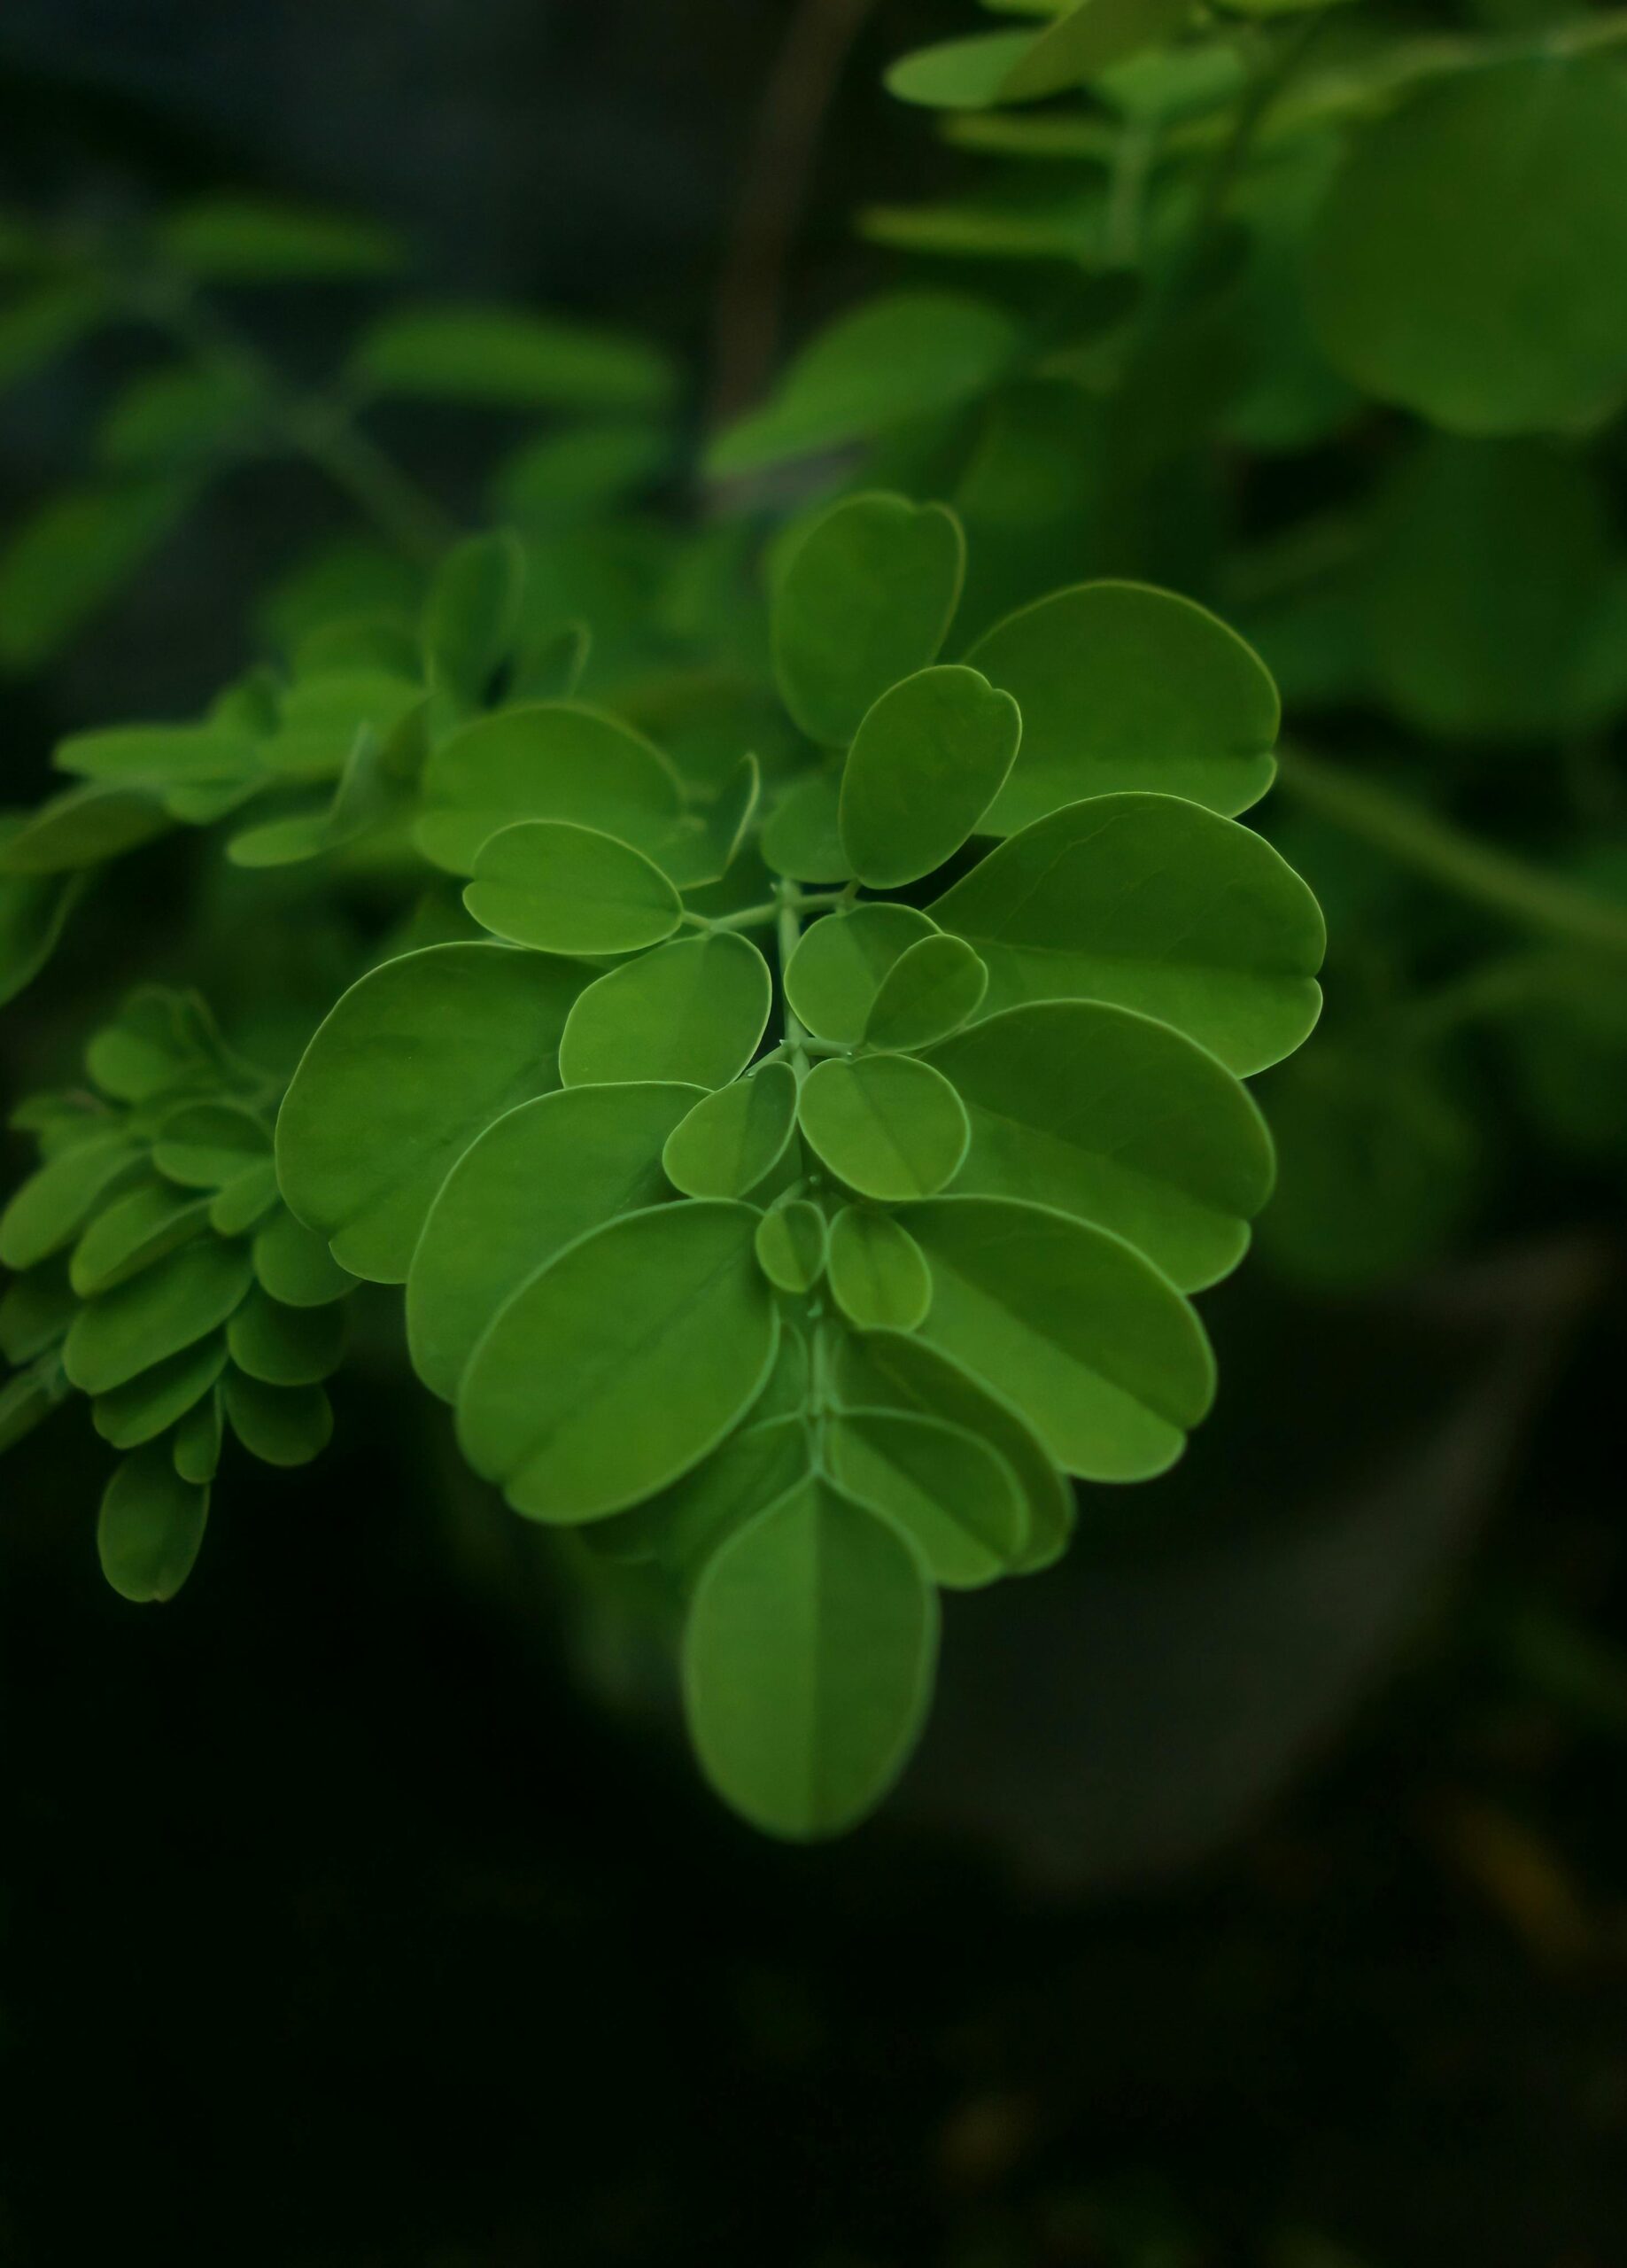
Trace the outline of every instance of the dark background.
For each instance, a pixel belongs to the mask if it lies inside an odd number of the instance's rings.
[[[1255,1270],[1205,1305],[1221,1360],[1222,1407],[1171,1480],[1086,1511],[1065,1570],[949,1606],[941,1705],[924,1757],[881,1819],[831,1851],[779,1851],[732,1825],[701,1790],[675,1736],[657,1649],[458,1481],[434,1419],[391,1386],[389,1301],[372,1320],[378,1360],[340,1383],[338,1444],[308,1475],[234,1474],[195,1580],[162,1615],[127,1608],[101,1585],[90,1539],[101,1456],[64,1427],[7,1460],[0,1540],[0,1720],[4,1745],[0,2260],[32,2268],[109,2259],[325,2268],[610,2268],[693,2261],[793,2268],[1613,2268],[1627,2253],[1627,1589],[1619,1532],[1620,1270],[1607,1239],[1558,1189],[1472,1260],[1375,1300],[1307,1303]],[[438,284],[641,323],[705,368],[720,260],[759,98],[788,11],[776,0],[9,1],[0,22],[0,201],[102,216],[222,183],[349,204],[407,227]],[[63,668],[5,695],[5,800],[27,801],[56,732],[89,718],[196,701],[245,655],[245,600],[291,521],[318,508],[281,473],[229,485]],[[887,55],[956,26],[927,0],[880,0],[842,84],[791,276],[794,328],[883,272],[845,224],[856,201],[917,191],[938,159],[874,86]],[[102,372],[92,364],[3,424],[0,510],[47,485]],[[289,353],[322,354],[321,322],[303,300],[287,315]],[[442,491],[473,476],[443,434]]]

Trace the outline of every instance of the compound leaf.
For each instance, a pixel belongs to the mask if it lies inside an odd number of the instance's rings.
[[[854,1498],[890,1516],[916,1543],[935,1582],[952,1588],[977,1588],[1011,1571],[1027,1541],[1027,1505],[1011,1465],[985,1439],[934,1418],[885,1410],[845,1411],[830,1424],[827,1441],[832,1475]]]
[[[97,1550],[104,1575],[114,1591],[133,1603],[163,1602],[174,1596],[190,1575],[202,1544],[209,1503],[208,1488],[188,1483],[176,1473],[168,1449],[157,1443],[124,1459],[112,1475],[102,1499],[97,1530]]]
[[[72,1382],[88,1395],[106,1394],[224,1325],[248,1290],[253,1271],[245,1249],[206,1239],[186,1245],[83,1308],[69,1331],[64,1348],[64,1365]]]
[[[130,1278],[206,1229],[209,1200],[155,1183],[143,1185],[115,1200],[91,1221],[74,1249],[70,1263],[70,1282],[80,1299],[93,1299]]]
[[[784,974],[785,990],[793,1012],[810,1032],[822,1038],[852,1046],[864,1039],[879,989],[892,968],[914,945],[935,934],[933,920],[912,907],[890,904],[868,904],[823,917],[813,923],[799,941]]]
[[[471,875],[481,847],[499,830],[523,820],[561,820],[605,833],[655,856],[680,824],[681,799],[678,778],[656,748],[631,729],[593,708],[564,700],[524,704],[477,718],[451,734],[430,757],[422,781],[425,808],[414,830],[419,847],[431,862],[455,874]]]
[[[182,1104],[163,1119],[156,1132],[152,1152],[152,1163],[166,1178],[189,1189],[223,1190],[250,1169],[269,1159],[272,1136],[257,1115],[239,1106],[215,1101]]]
[[[213,1388],[226,1363],[226,1348],[219,1337],[213,1335],[148,1369],[124,1385],[96,1399],[91,1410],[96,1431],[118,1449],[129,1450],[156,1439],[180,1421]]]
[[[976,1013],[988,989],[989,972],[965,939],[944,933],[924,937],[907,950],[884,975],[864,1026],[864,1039],[868,1045],[886,1049],[912,1049],[925,1046],[957,1029]]]

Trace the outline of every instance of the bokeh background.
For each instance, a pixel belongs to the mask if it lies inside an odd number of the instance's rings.
[[[729,1821],[697,1783],[640,1632],[493,1521],[384,1361],[342,1382],[337,1444],[309,1473],[242,1475],[192,1584],[162,1614],[133,1612],[102,1585],[89,1537],[103,1459],[65,1428],[9,1460],[0,1480],[0,1736],[4,1739],[0,2261],[33,2268],[113,2259],[317,2268],[665,2268],[691,2261],[805,2268],[1609,2268],[1627,2256],[1627,1580],[1620,1529],[1621,1276],[1597,1170],[1545,1166],[1472,1240],[1369,1292],[1313,1294],[1262,1264],[1205,1304],[1221,1360],[1222,1402],[1175,1476],[1087,1514],[1069,1562],[1042,1582],[949,1602],[941,1701],[923,1757],[879,1820],[832,1850],[780,1851]],[[729,335],[724,257],[788,17],[785,0],[8,1],[0,20],[0,205],[105,221],[223,184],[351,206],[405,229],[438,287],[615,317],[669,342],[695,374],[690,416],[743,380],[766,334]],[[221,486],[85,641],[3,695],[4,801],[29,801],[60,732],[111,717],[184,712],[250,656],[265,574],[336,507],[280,466]],[[957,27],[929,0],[852,6],[851,40],[784,281],[792,335],[890,269],[848,227],[855,205],[920,196],[946,159],[876,83],[887,57]],[[12,1092],[87,983],[116,991],[164,950],[163,860],[124,875],[112,918],[7,1019],[0,1076]],[[116,336],[0,415],[0,519],[45,493],[122,366]],[[356,313],[345,291],[264,305],[264,338],[293,367],[319,366]],[[476,493],[476,442],[445,418],[407,436],[443,496]]]

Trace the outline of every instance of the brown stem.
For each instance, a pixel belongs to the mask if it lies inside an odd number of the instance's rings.
[[[761,393],[773,367],[781,329],[788,257],[808,194],[821,131],[849,50],[877,0],[797,0],[760,101],[719,284],[714,328],[711,418],[718,425],[738,415]]]

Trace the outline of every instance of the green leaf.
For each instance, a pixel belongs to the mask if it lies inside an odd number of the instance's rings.
[[[1609,61],[1517,61],[1439,78],[1360,136],[1324,206],[1308,260],[1307,286],[1312,320],[1333,366],[1365,391],[1461,433],[1496,434],[1567,428],[1606,416],[1627,392],[1627,301],[1615,282],[1627,267],[1627,175],[1618,160],[1627,136],[1627,78]]]
[[[1034,35],[1026,31],[980,33],[937,43],[899,58],[884,74],[887,89],[899,100],[934,109],[980,110],[996,105],[1011,71],[1034,43]]]
[[[924,1320],[931,1301],[931,1279],[924,1255],[903,1224],[891,1215],[864,1208],[845,1207],[836,1214],[830,1229],[829,1271],[833,1295],[844,1316],[857,1328],[913,1332]]]
[[[761,793],[761,768],[755,756],[748,752],[739,762],[709,805],[686,811],[675,828],[662,837],[656,855],[661,868],[679,889],[693,889],[724,878],[742,850],[756,812]]]
[[[900,99],[933,108],[980,110],[1002,104],[1037,100],[1081,86],[1095,74],[1174,35],[1189,13],[1188,0],[1081,0],[1039,34],[993,32],[941,43],[903,58],[886,74],[887,88]]]
[[[170,830],[171,822],[160,802],[151,793],[92,783],[69,789],[47,800],[0,840],[0,874],[30,876],[61,874],[120,856]]]
[[[278,1201],[275,1161],[268,1156],[227,1184],[212,1197],[208,1209],[209,1225],[216,1235],[229,1239],[243,1235],[256,1226]]]
[[[566,701],[517,706],[476,720],[452,734],[431,756],[423,777],[425,808],[414,832],[420,848],[433,863],[452,873],[470,875],[484,843],[501,828],[526,820],[562,821],[603,832],[656,857],[681,819],[681,797],[678,776],[657,750],[630,728],[593,709]]]
[[[1017,1572],[1033,1572],[1054,1562],[1066,1547],[1075,1517],[1073,1491],[1032,1429],[1014,1407],[973,1378],[965,1368],[918,1337],[878,1329],[859,1338],[845,1337],[838,1347],[835,1372],[838,1397],[844,1409],[890,1408],[931,1416],[973,1433],[997,1450],[1017,1479],[1027,1505],[1027,1538]]]
[[[92,1415],[97,1433],[121,1451],[136,1449],[169,1431],[213,1388],[226,1363],[226,1348],[217,1336],[212,1335],[151,1368],[93,1402]]]
[[[407,1278],[407,1317],[409,1347],[417,1373],[437,1395],[452,1402],[470,1354],[494,1317],[525,1281],[575,1239],[618,1215],[658,1205],[670,1195],[662,1168],[662,1145],[698,1097],[692,1086],[654,1083],[572,1087],[520,1106],[489,1126],[454,1165],[428,1213]]]
[[[58,493],[13,531],[0,559],[0,669],[20,672],[41,668],[70,643],[87,621],[113,597],[167,536],[188,501],[189,488],[169,476],[106,487]]]
[[[978,641],[966,657],[973,668],[1013,696],[1021,711],[1022,745],[1008,780],[982,821],[984,832],[1005,835],[1083,798],[1138,788],[1184,797],[1229,817],[1256,803],[1272,784],[1280,706],[1271,675],[1251,649],[1213,615],[1189,601],[1135,583],[1096,582],[1058,592],[1011,615]]]
[[[876,888],[894,888],[918,879],[941,866],[972,834],[1010,773],[1023,730],[1018,703],[973,669],[950,664],[923,670],[882,695],[865,716],[847,760],[841,789],[840,824],[842,843],[858,879]]]
[[[111,1588],[132,1603],[164,1602],[174,1596],[189,1577],[201,1547],[209,1504],[208,1489],[184,1482],[175,1472],[166,1447],[155,1445],[123,1459],[109,1482],[99,1510],[97,1541],[102,1571]]]
[[[632,1516],[656,1557],[682,1581],[691,1584],[727,1537],[803,1480],[810,1468],[808,1430],[801,1416],[771,1418],[740,1428],[680,1480],[646,1502]],[[788,1332],[782,1336],[782,1346],[794,1343]]]
[[[353,358],[351,373],[357,382],[379,392],[514,408],[585,408],[595,410],[653,408],[662,404],[673,391],[673,370],[662,353],[647,342],[609,330],[511,308],[450,304],[404,308],[388,316],[366,334]]]
[[[79,1239],[70,1261],[70,1283],[80,1299],[92,1299],[127,1281],[206,1229],[208,1201],[152,1182],[120,1197],[96,1216]]]
[[[239,454],[260,438],[265,407],[251,384],[239,375],[179,365],[144,372],[130,381],[114,399],[96,432],[95,451],[99,462],[116,471],[144,473],[196,465],[209,458]]]
[[[267,1126],[253,1112],[236,1105],[213,1101],[183,1104],[165,1116],[157,1129],[152,1149],[152,1164],[168,1179],[186,1187],[214,1191],[225,1188],[252,1167],[270,1158],[271,1137]]]
[[[0,1354],[12,1366],[22,1366],[54,1346],[66,1333],[78,1310],[79,1302],[69,1284],[65,1263],[59,1259],[18,1276],[0,1296]]]
[[[94,1034],[84,1052],[87,1072],[97,1087],[121,1102],[143,1106],[204,1086],[214,1090],[240,1084],[244,1068],[229,1056],[208,1010],[198,996],[159,986],[142,986],[127,998],[114,1021]]]
[[[1274,1180],[1273,1151],[1264,1120],[1244,1089],[1215,1059],[1167,1026],[1127,1010],[1089,1002],[1050,1002],[1007,1010],[934,1047],[928,1060],[956,1086],[971,1120],[971,1147],[956,1183],[957,1192],[1026,1199],[1111,1230],[1138,1248],[1182,1290],[1199,1290],[1231,1271],[1247,1249],[1250,1221],[1267,1201]]]
[[[902,423],[946,411],[985,393],[1012,362],[1020,343],[1018,330],[1005,312],[987,302],[957,293],[918,291],[877,299],[837,320],[796,357],[771,404],[729,429],[708,454],[707,469],[716,478],[733,477],[874,438]]]
[[[341,779],[352,763],[364,730],[382,742],[391,737],[424,698],[420,681],[380,668],[328,669],[293,683],[281,699],[277,731],[260,744],[260,759],[283,781],[314,782]]]
[[[285,1388],[257,1381],[234,1368],[227,1371],[222,1388],[225,1415],[239,1441],[258,1460],[275,1467],[294,1468],[313,1461],[330,1442],[333,1427],[332,1410],[327,1395],[320,1385]]]
[[[771,1208],[759,1221],[755,1236],[755,1252],[763,1274],[776,1288],[794,1296],[811,1291],[825,1270],[829,1247],[825,1218],[817,1206],[806,1200],[794,1200]]]
[[[178,1477],[198,1486],[212,1482],[217,1473],[223,1437],[223,1400],[218,1390],[213,1390],[181,1419],[172,1438],[172,1457]]]
[[[910,906],[890,905],[866,905],[826,915],[812,924],[798,943],[785,973],[786,995],[797,1019],[816,1037],[853,1046],[864,1039],[881,986],[892,968],[914,945],[935,934],[931,918]]]
[[[831,1474],[856,1500],[890,1517],[916,1544],[934,1580],[948,1588],[980,1588],[1014,1569],[1027,1541],[1027,1504],[1006,1459],[977,1434],[932,1418],[883,1409],[839,1414],[827,1431]]]
[[[292,1308],[273,1301],[258,1286],[252,1288],[227,1326],[227,1343],[233,1363],[248,1377],[273,1386],[297,1386],[319,1384],[340,1365],[345,1345],[345,1311],[336,1303],[315,1308]]]
[[[740,1198],[757,1186],[784,1155],[795,1127],[796,1079],[788,1064],[772,1061],[698,1101],[667,1138],[662,1160],[667,1176],[680,1192],[693,1198]]]
[[[199,280],[225,284],[361,278],[395,274],[405,263],[405,249],[393,233],[369,221],[236,194],[200,198],[167,214],[155,232],[158,249],[165,259]]]
[[[988,972],[978,955],[960,938],[940,933],[921,939],[904,952],[883,977],[865,1024],[864,1037],[867,1045],[887,1049],[920,1048],[956,1029],[976,1013],[988,989]]]
[[[773,872],[805,883],[834,883],[850,879],[851,867],[841,837],[839,815],[840,774],[829,769],[804,775],[782,793],[763,829],[759,846],[764,863]]]
[[[690,1730],[703,1771],[725,1800],[759,1828],[790,1838],[812,1839],[848,1829],[880,1800],[902,1770],[925,1720],[935,1663],[938,1620],[935,1598],[915,1552],[900,1534],[823,1479],[812,1477],[736,1533],[713,1558],[696,1588],[684,1640],[684,1689]]]
[[[453,547],[439,565],[426,599],[422,628],[425,675],[432,687],[445,689],[462,708],[474,708],[484,699],[499,668],[509,656],[518,628],[526,569],[524,550],[512,532],[503,531],[470,536]]]
[[[73,1241],[93,1210],[143,1168],[142,1153],[121,1135],[107,1134],[80,1142],[47,1162],[19,1185],[0,1216],[0,1262],[18,1272],[29,1269]]]
[[[50,960],[84,888],[82,875],[70,874],[38,876],[0,875],[0,1006],[19,995]],[[26,822],[21,814],[0,813],[0,852]]]
[[[910,1215],[910,1229],[927,1257],[934,1297],[920,1334],[1020,1410],[1062,1469],[1090,1480],[1123,1481],[1152,1477],[1173,1464],[1213,1400],[1215,1365],[1194,1310],[1146,1259],[1114,1236],[1040,1207],[984,1197],[952,1197],[917,1206]]]
[[[490,932],[514,943],[568,955],[604,956],[635,952],[665,940],[679,925],[683,905],[672,883],[645,854],[609,835],[564,821],[530,821],[500,829],[482,846],[474,861],[474,879],[462,893],[469,913]]]
[[[804,1137],[825,1165],[850,1188],[875,1200],[895,1201],[930,1196],[951,1180],[965,1155],[969,1134],[965,1111],[950,1083],[918,1059],[902,1055],[870,1054],[850,1059],[829,1059],[816,1065],[803,1083],[799,1096],[799,1120]]]
[[[278,1171],[283,1197],[298,1218],[329,1239],[335,1259],[353,1274],[381,1282],[405,1282],[422,1222],[450,1167],[482,1130],[507,1110],[559,1084],[557,1052],[580,975],[569,963],[493,944],[453,944],[428,948],[376,967],[341,998],[312,1038],[283,1100],[275,1133]]]
[[[772,615],[774,666],[782,698],[797,726],[817,743],[847,747],[872,704],[892,686],[936,660],[957,606],[965,571],[965,540],[957,519],[942,505],[916,506],[901,495],[867,494],[845,500],[814,522],[793,554],[775,596]]]
[[[235,1310],[252,1280],[249,1254],[241,1247],[205,1239],[188,1244],[83,1308],[68,1333],[64,1350],[64,1363],[71,1381],[87,1394],[105,1395],[220,1328]]]
[[[560,1076],[567,1086],[639,1080],[675,1081],[716,1089],[735,1079],[749,1062],[764,1031],[771,1002],[771,977],[761,952],[739,933],[725,932],[663,945],[600,976],[580,993],[568,1017],[559,1051]]]
[[[568,1247],[509,1300],[479,1344],[462,1377],[458,1406],[459,1442],[476,1472],[500,1484],[515,1509],[545,1522],[580,1522],[617,1512],[672,1482],[716,1447],[751,1406],[773,1367],[779,1319],[752,1255],[755,1211],[740,1204],[694,1200],[623,1216]]]
[[[67,1388],[58,1362],[51,1356],[0,1384],[0,1455],[28,1437],[64,1399]]]
[[[286,1208],[280,1206],[275,1217],[254,1236],[252,1253],[255,1278],[272,1297],[294,1307],[316,1307],[343,1297],[353,1288],[357,1278],[335,1262],[323,1239],[296,1218]]]
[[[624,418],[614,423],[575,424],[538,435],[505,461],[492,478],[489,493],[503,518],[554,530],[562,523],[605,517],[626,507],[631,498],[670,470],[673,455],[673,436],[663,423]]]
[[[143,787],[157,791],[172,785],[222,782],[236,780],[255,765],[255,743],[248,734],[205,723],[112,727],[69,736],[57,744],[52,761],[58,769],[110,785]]]
[[[404,712],[383,735],[368,723],[359,727],[329,803],[314,809],[252,827],[235,835],[227,844],[227,856],[233,865],[247,868],[267,868],[301,863],[360,841],[402,816],[408,800],[426,726],[423,703]]]
[[[1315,1023],[1321,998],[1314,977],[1326,945],[1321,915],[1309,889],[1265,840],[1233,822],[1172,796],[1127,794],[1096,798],[1052,813],[1002,844],[931,908],[937,923],[972,943],[989,968],[988,1012],[1034,1000],[1093,998],[1140,1011],[1182,1030],[1241,1076],[1259,1070],[1298,1047]]]

